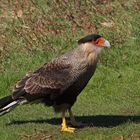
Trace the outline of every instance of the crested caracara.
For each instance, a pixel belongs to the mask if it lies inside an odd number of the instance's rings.
[[[36,101],[36,100],[48,106],[53,106],[54,110],[62,114],[62,118],[61,131],[64,132],[74,132],[75,128],[71,127],[68,127],[66,121],[65,116],[65,112],[68,111],[70,115],[70,119],[73,126],[77,125],[72,112],[71,108],[75,102],[78,96],[85,87],[90,79],[93,75],[95,71],[98,60],[98,57],[103,47],[110,47],[110,44],[103,36],[95,34],[91,34],[83,38],[78,41],[78,46],[74,49],[67,53],[48,62],[38,69],[34,71],[29,73],[24,77],[16,83],[15,87],[14,87],[11,95],[0,99],[0,115],[7,113],[13,109],[17,106],[26,103],[30,103]]]

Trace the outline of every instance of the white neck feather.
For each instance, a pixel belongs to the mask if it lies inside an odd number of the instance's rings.
[[[100,54],[100,53],[102,49],[102,47],[98,47],[94,45],[91,43],[84,43],[86,44],[81,44],[80,47],[84,50],[82,51],[89,53],[87,52],[91,52],[94,51],[97,55]]]
[[[94,46],[93,47],[94,51],[98,54],[101,52],[102,48],[101,48]]]

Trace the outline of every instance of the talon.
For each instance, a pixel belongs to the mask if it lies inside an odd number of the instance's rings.
[[[61,130],[61,132],[65,132],[74,133],[75,129],[76,128],[68,127],[62,127]]]
[[[75,129],[76,128],[68,127],[67,126],[65,116],[65,112],[62,112],[62,125],[61,123],[62,126],[60,131],[63,132],[65,132],[74,133]]]

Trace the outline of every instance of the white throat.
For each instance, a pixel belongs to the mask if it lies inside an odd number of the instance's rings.
[[[93,46],[94,51],[98,54],[101,52],[102,48],[101,46],[101,48],[99,47]]]
[[[94,45],[91,43],[84,43],[86,44],[82,44],[81,43],[80,48],[81,46],[85,53],[86,52],[92,52],[93,51],[97,54],[99,54],[101,52],[102,48],[103,47],[98,47]]]

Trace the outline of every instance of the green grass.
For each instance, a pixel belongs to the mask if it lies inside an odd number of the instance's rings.
[[[24,76],[28,71],[33,70],[39,67],[50,59],[63,53],[75,47],[78,39],[90,33],[97,33],[102,34],[112,43],[112,48],[103,50],[95,75],[90,81],[88,85],[79,97],[73,108],[77,120],[90,124],[87,127],[80,129],[74,134],[60,133],[59,131],[61,120],[60,115],[54,113],[52,108],[47,108],[41,104],[37,104],[20,106],[10,113],[0,118],[0,140],[44,140],[48,139],[61,140],[66,140],[70,139],[79,140],[140,140],[140,57],[139,59],[140,53],[140,4],[138,0],[121,0],[91,1],[93,0],[71,2],[65,1],[62,2],[53,0],[48,2],[44,0],[29,0],[21,1],[1,1],[0,4],[0,83],[0,97],[9,95],[16,81]]]

